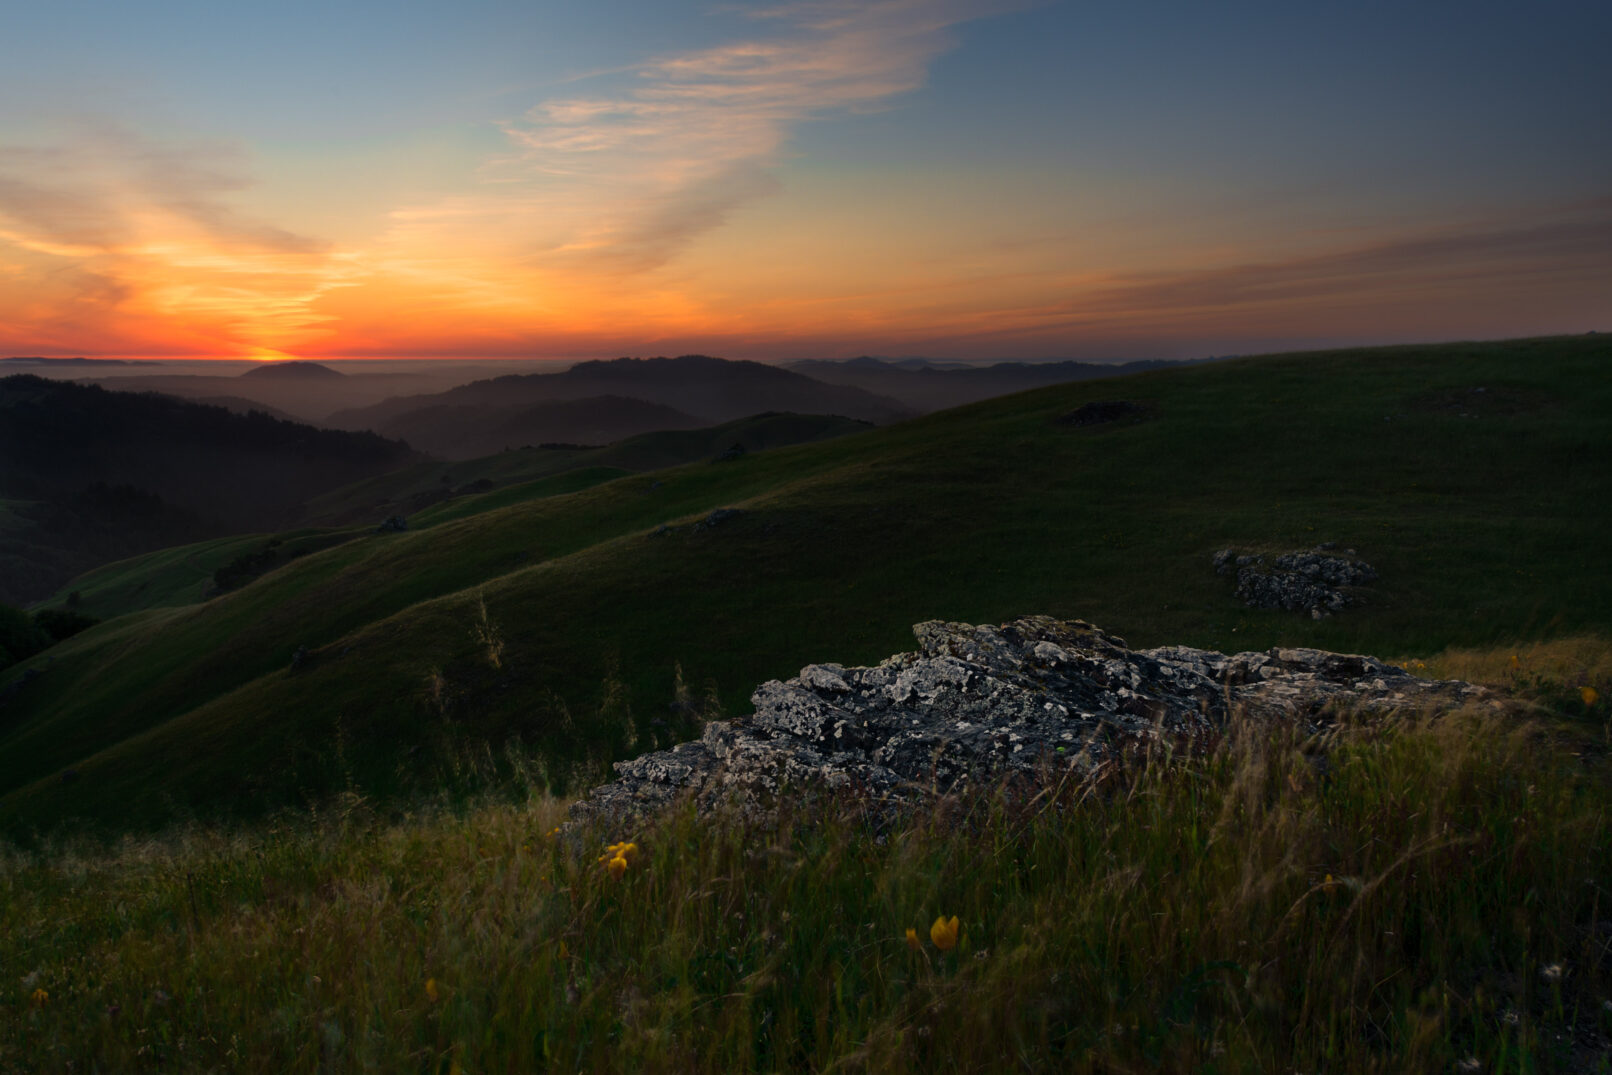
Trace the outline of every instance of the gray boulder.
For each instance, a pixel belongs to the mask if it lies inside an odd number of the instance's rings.
[[[744,719],[707,724],[702,738],[614,765],[619,778],[572,806],[572,817],[618,819],[653,811],[691,794],[703,812],[730,806],[759,817],[787,790],[855,793],[865,801],[892,806],[1021,775],[1035,781],[1073,769],[1084,772],[1162,741],[1187,750],[1221,733],[1234,711],[1258,721],[1284,721],[1318,731],[1336,703],[1373,711],[1421,710],[1496,700],[1486,689],[1463,683],[1426,681],[1371,657],[1289,647],[1230,655],[1179,646],[1137,651],[1088,623],[1036,616],[995,627],[931,621],[913,627],[919,648],[869,667],[810,664],[791,680],[765,682],[752,696],[753,713]]]

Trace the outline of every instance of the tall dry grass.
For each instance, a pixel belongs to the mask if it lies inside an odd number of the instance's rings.
[[[1024,789],[941,798],[896,824],[796,801],[765,823],[702,821],[686,808],[637,829],[555,831],[564,805],[549,798],[383,819],[354,796],[320,817],[229,834],[193,829],[107,851],[65,846],[0,858],[0,1070],[391,1071],[1604,1071],[1612,1026],[1612,790],[1601,762],[1560,748],[1554,735],[1493,713],[1387,722],[1345,719],[1322,737],[1241,721],[1204,755],[1156,753],[1138,764]],[[639,849],[619,879],[599,860],[605,844],[631,839]],[[962,935],[949,952],[929,940],[932,921],[957,915]]]

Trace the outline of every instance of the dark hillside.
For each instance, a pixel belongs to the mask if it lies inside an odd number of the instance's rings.
[[[910,647],[910,625],[926,618],[997,624],[1031,612],[1094,621],[1138,647],[1175,643],[1232,651],[1292,645],[1394,656],[1612,630],[1612,576],[1604,555],[1612,511],[1612,340],[1579,337],[1265,357],[1055,386],[833,440],[624,478],[396,534],[370,534],[300,559],[207,604],[132,615],[94,627],[0,677],[0,692],[17,683],[0,713],[0,823],[20,830],[78,815],[120,825],[161,823],[184,811],[244,813],[346,789],[377,796],[442,787],[479,742],[495,760],[512,738],[536,752],[550,781],[591,776],[603,762],[689,733],[689,698],[711,689],[728,715],[743,714],[753,687],[816,660],[863,664]],[[1245,606],[1212,564],[1216,549],[1304,550],[1324,541],[1355,551],[1379,573],[1355,605],[1325,618]]]
[[[68,577],[97,563],[164,545],[233,531],[266,529],[294,522],[303,501],[323,491],[401,466],[417,457],[406,445],[371,435],[323,430],[258,413],[245,415],[153,394],[126,393],[24,375],[0,379],[0,497],[21,503],[14,511],[25,523],[0,532],[0,553],[11,567],[0,581],[0,599],[26,601],[45,597]]]
[[[474,460],[422,462],[315,498],[308,505],[309,524],[340,525],[377,520],[396,514],[408,515],[486,489],[488,496],[512,496],[511,487],[529,486],[575,470],[647,471],[710,459],[739,446],[749,452],[831,439],[870,428],[870,423],[834,416],[767,413],[725,423],[683,430],[663,430],[637,435],[600,447],[558,443],[528,444]]]

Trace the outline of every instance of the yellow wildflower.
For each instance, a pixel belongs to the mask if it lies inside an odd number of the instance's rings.
[[[42,988],[35,988],[30,995],[30,1001],[33,1007],[38,1008],[42,1008],[49,1002],[49,995],[47,991]]]
[[[955,915],[948,920],[943,916],[939,916],[930,928],[930,936],[933,943],[942,951],[948,951],[955,947],[959,938],[960,926],[959,920]]]
[[[1521,663],[1518,655],[1514,653],[1510,657],[1510,667],[1515,670],[1520,668]]]
[[[1592,707],[1597,703],[1599,695],[1597,690],[1593,687],[1587,685],[1580,687],[1580,694],[1584,704],[1587,707]]]
[[[921,943],[918,938],[916,929],[908,927],[905,932],[905,940],[908,947],[914,951],[921,951]]]
[[[639,849],[635,843],[627,842],[622,842],[608,846],[604,855],[600,857],[598,861],[606,866],[607,871],[615,878],[620,878],[636,857]]]
[[[440,998],[440,991],[436,979],[432,978],[428,978],[425,984],[425,991],[428,1001],[434,1004],[438,1002]]]

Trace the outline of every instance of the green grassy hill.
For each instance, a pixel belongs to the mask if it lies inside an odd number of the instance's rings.
[[[1141,645],[1175,642],[1237,650],[1287,643],[1396,654],[1612,629],[1612,573],[1605,564],[1612,440],[1612,342],[1590,337],[1269,357],[1046,388],[835,440],[611,480],[574,492],[507,504],[400,534],[369,534],[303,558],[210,603],[128,615],[74,637],[0,680],[0,756],[0,823],[16,832],[77,817],[123,826],[154,825],[187,813],[248,812],[340,791],[404,792],[454,779],[484,743],[490,759],[517,738],[558,782],[578,768],[688,733],[687,720],[668,708],[681,679],[735,714],[757,682],[820,660],[865,663],[910,646],[909,624],[932,617],[992,623],[1032,611],[1089,619]],[[1296,549],[1326,540],[1354,548],[1382,574],[1366,605],[1322,621],[1241,607],[1209,559],[1224,544]],[[1082,428],[1057,421],[1084,402],[1115,397],[1148,403],[1150,418]],[[693,525],[719,507],[742,513],[708,529]]]
[[[41,606],[68,606],[102,619],[133,612],[201,602],[213,591],[215,573],[241,558],[277,549],[274,566],[373,531],[376,523],[394,514],[406,514],[410,528],[422,528],[509,505],[574,492],[636,472],[713,458],[737,444],[749,451],[824,440],[869,428],[867,423],[835,416],[766,414],[697,430],[649,433],[597,448],[528,448],[464,462],[423,462],[317,497],[308,514],[326,525],[270,534],[245,534],[168,548],[107,564],[72,579]],[[5,527],[5,502],[0,501],[0,533]]]
[[[94,617],[105,619],[147,609],[193,604],[205,600],[213,588],[215,572],[239,558],[263,548],[268,542],[277,541],[290,553],[303,547],[316,548],[340,539],[341,531],[321,529],[305,529],[277,534],[243,534],[169,548],[111,563],[74,578],[43,605],[48,607],[69,606]]]
[[[588,468],[613,468],[619,473],[657,469],[711,458],[738,443],[750,452],[793,444],[816,442],[868,429],[868,423],[838,416],[766,413],[695,430],[646,433],[600,447],[525,447],[470,461],[423,463],[369,479],[311,500],[305,521],[314,524],[376,523],[392,514],[409,514],[476,486],[489,485],[500,488]]]

